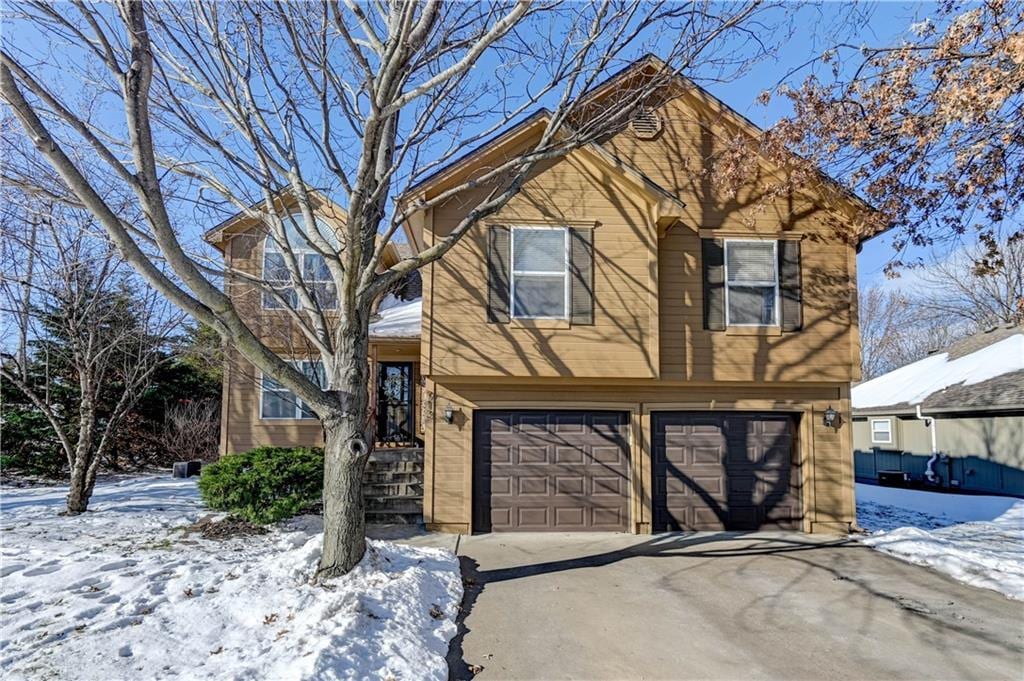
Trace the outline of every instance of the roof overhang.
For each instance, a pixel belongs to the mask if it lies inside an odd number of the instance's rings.
[[[233,234],[243,232],[255,226],[267,212],[265,198],[254,202],[204,233],[203,239],[223,253],[229,237]],[[310,199],[320,214],[335,222],[342,223],[347,219],[347,212],[315,190],[309,190]],[[289,186],[275,191],[271,197],[273,210],[280,214],[292,212],[298,204],[298,200]]]

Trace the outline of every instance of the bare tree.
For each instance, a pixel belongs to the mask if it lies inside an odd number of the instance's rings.
[[[216,453],[220,427],[219,402],[210,399],[182,400],[176,403],[167,405],[164,415],[164,422],[160,438],[166,450],[176,452],[179,459],[210,461]]]
[[[12,323],[16,340],[12,350],[0,352],[0,377],[16,386],[47,420],[66,456],[71,477],[66,512],[77,515],[87,510],[99,466],[106,456],[121,423],[142,395],[163,357],[162,344],[180,318],[154,290],[139,294],[137,281],[109,244],[97,237],[90,215],[52,202],[39,202],[23,197],[5,209],[5,227],[9,227],[11,207],[29,222],[28,230],[12,230],[5,235],[2,254],[3,276],[0,286],[0,310]],[[78,408],[55,397],[58,392],[71,392]]]
[[[917,299],[914,293],[882,286],[872,286],[861,293],[859,306],[861,345],[861,366],[864,380],[868,380],[920,359],[969,335],[976,330],[976,326],[966,320],[937,316]]]
[[[157,289],[195,319],[210,326],[255,367],[296,394],[321,419],[325,440],[325,531],[320,576],[344,574],[360,560],[365,549],[361,476],[373,442],[368,435],[368,324],[375,302],[402,276],[442,257],[473,227],[505,206],[539,165],[615,133],[677,72],[728,79],[767,52],[786,15],[771,3],[656,2],[625,0],[573,3],[522,0],[484,3],[327,1],[319,3],[154,3],[122,0],[113,5],[22,3],[19,17],[50,42],[45,51],[11,37],[0,60],[0,93],[41,155],[54,167],[77,201],[96,216],[122,254]],[[281,255],[277,285],[241,271],[224,272],[205,253],[189,247],[189,228],[203,208],[239,213],[261,225]],[[223,290],[224,279],[254,286],[275,299],[322,363],[323,381],[305,375],[270,348]],[[532,116],[540,133],[522,148],[428,199],[412,191],[417,183],[542,105]],[[386,269],[380,265],[385,245],[401,226],[421,211],[451,200],[472,201],[460,222],[422,251]],[[128,221],[97,190],[97,176],[113,179],[135,196],[146,220]],[[631,86],[602,92],[594,87],[655,44],[660,54],[618,77]],[[329,285],[304,278],[296,247],[322,255]],[[70,70],[84,84],[86,101],[102,100],[102,115],[86,116],[75,99],[65,94]],[[345,209],[342,229],[325,229],[314,216],[326,199]],[[88,163],[76,163],[68,150],[83,144],[93,154]],[[30,187],[31,177],[7,176],[6,181]],[[71,63],[54,64],[53,53],[71,54]],[[174,192],[167,187],[171,175],[183,181]],[[483,199],[469,198],[480,187],[487,189]],[[285,210],[281,196],[298,208]]]
[[[924,285],[915,302],[933,316],[947,321],[958,320],[969,323],[973,328],[984,328],[999,324],[1024,324],[1024,234],[1001,241],[985,239],[923,269],[918,277]]]

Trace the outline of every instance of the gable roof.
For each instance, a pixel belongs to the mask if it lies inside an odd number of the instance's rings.
[[[405,200],[410,196],[427,194],[432,189],[460,173],[467,174],[504,148],[522,140],[529,132],[545,125],[551,114],[546,108],[541,108],[507,130],[498,133],[419,181],[408,189],[401,200]],[[694,82],[674,70],[664,88],[673,85],[685,92],[693,93],[704,102],[710,104],[752,138],[759,138],[765,133],[759,126]],[[589,90],[579,95],[581,100],[594,99],[609,91],[627,78],[640,75],[645,71],[653,74],[665,71],[670,67],[654,54],[647,54],[622,68]],[[826,188],[838,194],[841,198],[866,210],[875,211],[875,207],[819,169],[816,173]],[[653,187],[678,200],[674,195],[647,178]],[[883,230],[862,236],[860,242],[876,237]],[[596,142],[589,145],[609,153]]]
[[[203,236],[204,240],[223,252],[225,239],[228,235],[246,230],[254,225],[254,219],[246,214],[251,211],[261,211],[266,199],[259,199],[250,204],[243,210],[236,212],[205,232]],[[309,194],[320,214],[324,214],[322,209],[326,207],[330,212],[329,218],[344,221],[347,217],[347,211],[331,201],[315,190],[310,189]],[[294,208],[296,200],[289,187],[285,186],[273,192],[271,197],[277,210],[289,211]]]
[[[1024,326],[1005,325],[973,335],[929,356],[854,387],[851,392],[851,402],[855,414],[913,412],[919,404],[924,413],[939,411],[975,411],[1009,409],[1024,409]]]

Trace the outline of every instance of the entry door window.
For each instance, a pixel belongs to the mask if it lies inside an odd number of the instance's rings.
[[[414,444],[413,365],[407,362],[384,362],[379,364],[377,392],[377,440],[382,443],[397,444]]]

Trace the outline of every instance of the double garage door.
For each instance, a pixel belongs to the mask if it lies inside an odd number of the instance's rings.
[[[629,531],[629,415],[624,412],[588,411],[479,411],[474,414],[473,524],[475,531]],[[795,460],[793,417],[785,414],[728,412],[655,412],[651,420],[653,530],[704,530],[801,529],[799,468]]]

